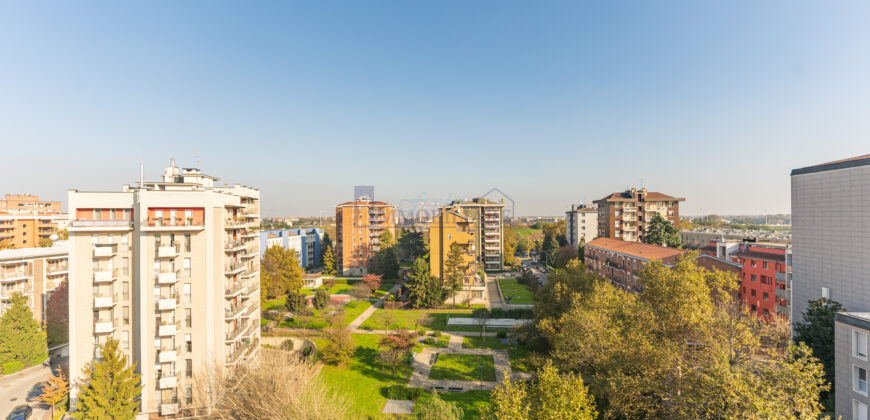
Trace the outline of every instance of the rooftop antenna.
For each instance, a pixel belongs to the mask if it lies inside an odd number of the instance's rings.
[[[140,188],[144,188],[144,163],[143,165],[140,161],[140,182],[139,184]]]

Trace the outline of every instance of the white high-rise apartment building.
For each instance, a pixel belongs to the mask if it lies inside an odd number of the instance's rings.
[[[598,211],[596,207],[581,204],[579,205],[571,205],[571,210],[566,212],[566,236],[569,244],[576,248],[582,243],[588,242],[598,237]]]
[[[82,369],[99,355],[98,346],[113,336],[141,375],[141,413],[167,415],[180,413],[206,405],[195,396],[194,378],[202,378],[209,370],[229,368],[241,360],[256,356],[260,341],[259,260],[259,193],[257,189],[237,185],[220,187],[214,185],[217,178],[202,174],[198,169],[176,168],[173,160],[160,182],[142,182],[136,187],[124,186],[120,192],[90,192],[71,190],[69,194],[70,345],[71,401],[76,402],[76,386],[83,380]]]

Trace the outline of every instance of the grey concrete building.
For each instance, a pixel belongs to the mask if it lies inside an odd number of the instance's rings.
[[[849,159],[792,170],[791,176],[793,272],[792,279],[792,320],[800,320],[807,307],[807,302],[824,296],[839,302],[848,310],[857,312],[870,311],[870,241],[870,154]]]
[[[792,170],[791,177],[792,218],[792,321],[800,321],[809,301],[824,297],[840,302],[849,312],[837,313],[835,331],[835,415],[845,419],[868,419],[867,376],[870,365],[867,360],[867,333],[870,329],[870,251],[870,154],[838,161]]]
[[[834,418],[861,420],[867,420],[870,403],[868,396],[867,378],[870,367],[868,360],[868,336],[870,336],[870,313],[842,312],[835,315],[835,380],[834,389],[836,397]]]

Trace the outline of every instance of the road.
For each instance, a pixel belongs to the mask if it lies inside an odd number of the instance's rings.
[[[541,285],[546,285],[548,281],[545,272],[541,270],[539,270],[531,259],[527,259],[522,261],[522,266],[529,268],[532,273]]]
[[[26,399],[28,392],[37,384],[47,379],[51,373],[49,368],[40,365],[32,367],[11,375],[0,378],[0,418],[5,419],[12,409],[18,405],[27,404]],[[34,408],[33,419],[40,419],[46,412],[38,408],[38,403],[31,403]]]

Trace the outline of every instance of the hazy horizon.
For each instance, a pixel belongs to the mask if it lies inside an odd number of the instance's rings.
[[[138,180],[141,162],[149,179],[156,179],[172,157],[183,167],[198,167],[224,182],[260,188],[264,217],[334,215],[334,205],[351,199],[354,185],[374,185],[377,199],[393,202],[475,197],[496,187],[515,200],[517,215],[560,216],[572,203],[591,202],[613,192],[639,186],[686,199],[681,205],[681,215],[742,215],[790,213],[789,173],[792,169],[869,153],[870,65],[870,3],[787,1],[710,3],[680,2],[613,4],[446,1],[434,3],[112,3],[7,3],[0,5],[0,135],[6,160],[0,168],[0,193],[29,193],[65,203],[67,189],[115,191]]]

